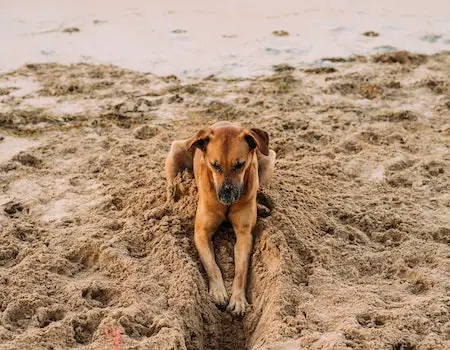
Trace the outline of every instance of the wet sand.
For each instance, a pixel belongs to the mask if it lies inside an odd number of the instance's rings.
[[[399,52],[328,64],[327,68],[306,69],[278,66],[275,73],[254,79],[188,78],[147,74],[112,66],[80,64],[31,64],[1,75],[0,144],[13,141],[33,146],[2,158],[0,173],[0,349],[108,349],[104,328],[120,324],[123,349],[450,349],[450,214],[449,176],[450,168],[450,55],[445,53],[429,56]],[[189,136],[206,124],[225,119],[262,127],[271,134],[271,146],[278,154],[274,182],[258,194],[259,215],[247,297],[253,306],[242,320],[217,309],[208,295],[205,277],[192,239],[197,192],[191,174],[185,172],[178,180],[180,192],[175,201],[166,204],[163,162],[172,140]],[[216,254],[229,290],[232,281],[234,235],[226,225],[215,236]]]
[[[370,54],[396,50],[405,50],[430,54],[450,49],[450,4],[443,0],[431,0],[424,2],[402,0],[390,1],[370,1],[322,0],[311,3],[291,0],[241,1],[233,0],[224,2],[216,0],[186,1],[177,0],[163,1],[130,0],[113,2],[104,0],[76,1],[43,0],[39,1],[20,0],[14,1],[0,0],[0,41],[5,49],[0,56],[0,72],[16,69],[26,63],[41,63],[56,62],[65,64],[83,62],[94,64],[112,64],[142,72],[151,72],[158,75],[203,76],[213,74],[225,76],[246,77],[270,73],[272,64],[287,63],[296,66],[319,64],[323,57],[346,57],[356,54]],[[280,36],[276,32],[288,34]],[[368,32],[373,35],[362,35]]]

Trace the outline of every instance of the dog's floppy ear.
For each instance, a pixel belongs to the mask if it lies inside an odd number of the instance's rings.
[[[250,148],[253,149],[258,148],[261,153],[266,156],[270,155],[269,154],[269,134],[265,131],[261,129],[253,128],[252,129],[246,130],[245,136],[244,136]]]
[[[204,152],[206,151],[206,147],[208,143],[210,138],[211,130],[209,129],[203,129],[199,131],[198,131],[196,135],[190,139],[188,140],[187,145],[188,149],[190,150],[194,147],[199,149]]]

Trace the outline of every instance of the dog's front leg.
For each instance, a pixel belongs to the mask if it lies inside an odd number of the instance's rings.
[[[222,308],[226,307],[229,299],[225,288],[221,272],[215,260],[214,248],[212,241],[212,237],[224,218],[223,214],[211,212],[207,211],[201,203],[199,203],[196,216],[194,237],[195,243],[198,253],[207,275],[209,286],[209,292],[212,297],[215,304]]]
[[[246,287],[249,264],[253,246],[253,236],[252,232],[256,223],[256,201],[255,203],[237,211],[230,211],[229,217],[234,229],[236,237],[236,242],[234,250],[235,258],[235,275],[232,288],[232,295],[227,309],[237,315],[243,315],[245,312],[248,305],[246,297]]]

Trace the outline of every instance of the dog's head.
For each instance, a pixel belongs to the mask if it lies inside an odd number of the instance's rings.
[[[204,159],[208,168],[212,175],[217,198],[223,204],[228,205],[238,201],[245,188],[245,175],[248,170],[257,149],[264,155],[269,155],[269,134],[263,130],[254,128],[250,129],[234,124],[219,125],[221,126],[201,130],[192,138],[188,141],[188,147],[195,147],[202,151]]]

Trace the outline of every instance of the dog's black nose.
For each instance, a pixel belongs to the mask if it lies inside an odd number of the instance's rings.
[[[218,200],[223,203],[226,204],[230,204],[238,200],[240,195],[240,191],[239,188],[235,186],[230,183],[226,182],[227,183],[223,183],[223,184],[219,191],[218,196]]]

